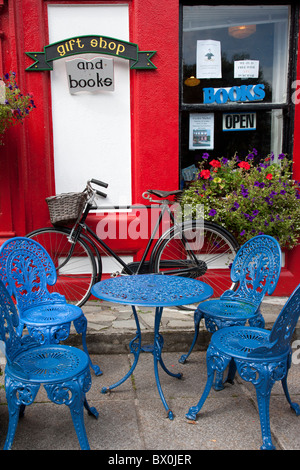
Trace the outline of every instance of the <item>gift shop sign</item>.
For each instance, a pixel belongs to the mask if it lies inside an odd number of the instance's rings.
[[[88,53],[110,55],[124,59],[129,60],[131,69],[143,69],[145,70],[156,69],[156,66],[150,60],[156,51],[139,51],[138,45],[117,39],[103,36],[80,36],[69,39],[65,39],[61,41],[45,46],[43,52],[26,52],[27,55],[35,61],[25,70],[30,71],[48,71],[53,70],[53,61],[68,57],[74,55]]]

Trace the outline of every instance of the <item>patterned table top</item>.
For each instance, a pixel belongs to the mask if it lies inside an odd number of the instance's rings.
[[[213,289],[208,285],[198,280],[176,276],[172,276],[155,274],[141,274],[141,275],[119,276],[121,277],[110,278],[95,284],[92,288],[92,293],[95,297],[113,302],[141,306],[175,306],[191,304],[205,300],[213,295]]]

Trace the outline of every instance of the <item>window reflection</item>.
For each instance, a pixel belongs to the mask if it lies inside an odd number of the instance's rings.
[[[287,72],[288,30],[289,6],[285,5],[281,6],[275,6],[183,6],[183,103],[203,103],[203,88],[208,86],[215,88],[264,83],[266,94],[263,102],[282,103],[286,101]],[[199,85],[191,87],[185,84],[186,80],[192,77],[198,78],[196,71],[196,46],[198,40],[209,40],[220,41],[221,46],[222,68],[222,78],[200,79]],[[257,78],[234,78],[234,61],[251,60],[259,61],[259,74]]]

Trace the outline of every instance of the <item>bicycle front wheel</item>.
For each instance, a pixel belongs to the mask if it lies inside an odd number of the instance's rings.
[[[86,242],[80,239],[75,243],[71,243],[68,238],[70,234],[71,230],[67,228],[52,228],[50,227],[37,230],[27,235],[27,237],[33,239],[42,245],[46,250],[52,259],[56,269],[57,275],[57,281],[55,285],[48,287],[49,291],[54,291],[63,294],[68,302],[81,306],[87,301],[90,295],[91,289],[96,279],[97,273],[96,263],[92,251]]]
[[[214,291],[214,296],[218,297],[227,289],[235,289],[238,285],[232,282],[230,276],[230,268],[239,247],[238,243],[230,233],[215,223],[204,221],[197,223],[197,221],[190,221],[183,224],[179,227],[172,228],[159,239],[154,249],[152,260],[152,272],[196,278],[210,285]]]

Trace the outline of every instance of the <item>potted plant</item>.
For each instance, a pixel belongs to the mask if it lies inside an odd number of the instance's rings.
[[[274,163],[274,155],[272,154],[261,160],[257,157],[257,152],[254,148],[243,161],[235,154],[232,159],[220,158],[211,159],[208,153],[204,153],[194,180],[184,192],[181,204],[183,208],[186,204],[192,207],[192,212],[196,215],[196,207],[199,203],[203,205],[205,219],[213,221],[226,228],[236,237],[237,241],[241,244],[258,234],[267,234],[276,238],[282,248],[292,248],[298,244],[300,233],[300,184],[292,179],[292,163],[285,154],[279,154],[278,163]]]
[[[36,107],[30,94],[26,95],[22,94],[16,82],[16,74],[12,72],[9,74],[5,74],[3,78],[0,81],[0,143],[2,143],[1,138],[7,129],[12,126],[23,121],[24,118]]]

